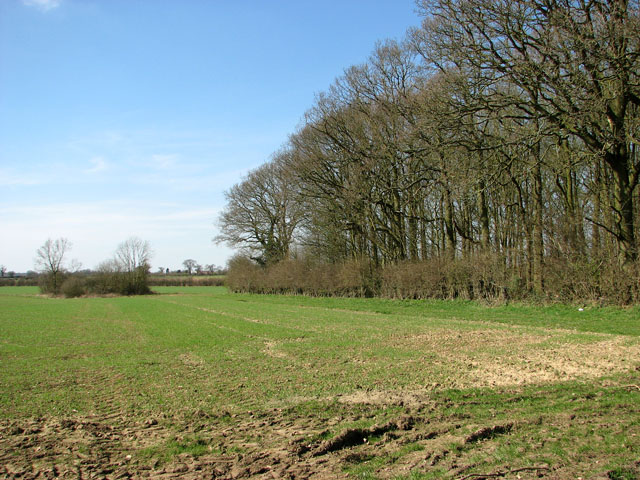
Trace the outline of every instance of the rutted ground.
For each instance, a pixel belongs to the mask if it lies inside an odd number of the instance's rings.
[[[381,407],[377,395],[369,403],[363,394],[359,403],[353,399],[347,404],[327,403],[315,414],[302,414],[298,408],[274,409],[237,415],[224,412],[213,415],[200,411],[180,419],[161,416],[136,421],[121,412],[100,414],[87,417],[45,418],[5,421],[0,424],[0,476],[13,479],[66,478],[137,478],[192,479],[209,478],[230,479],[253,478],[347,478],[358,474],[358,469],[373,464],[371,469],[377,478],[389,478],[438,470],[448,478],[486,478],[479,474],[467,473],[480,465],[486,465],[484,473],[490,477],[523,478],[612,478],[602,455],[579,457],[596,437],[588,434],[560,454],[544,444],[552,444],[559,429],[575,429],[586,432],[610,429],[616,417],[622,418],[617,428],[631,438],[640,437],[640,404],[627,404],[615,409],[601,409],[594,415],[590,410],[607,394],[606,390],[574,394],[563,411],[541,415],[528,413],[524,404],[541,400],[549,391],[505,391],[504,401],[514,413],[501,412],[495,418],[473,415],[473,408],[483,402],[481,394],[466,394],[456,401],[444,395],[414,395],[404,401],[398,393]],[[505,441],[529,457],[514,464],[487,460],[499,453]],[[604,387],[637,399],[631,391],[635,386],[612,382]],[[629,475],[640,474],[640,463],[629,462],[624,471]],[[624,378],[640,380],[640,373]],[[580,463],[571,463],[574,456],[581,459]]]

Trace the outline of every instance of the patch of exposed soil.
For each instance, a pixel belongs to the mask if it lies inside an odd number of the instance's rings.
[[[344,468],[375,457],[383,452],[396,450],[408,442],[422,441],[431,443],[432,451],[427,459],[422,451],[420,457],[410,462],[436,464],[448,455],[444,446],[457,438],[463,442],[463,437],[456,433],[460,426],[451,423],[431,424],[424,411],[410,410],[391,420],[365,428],[344,428],[327,437],[327,424],[337,426],[343,421],[352,422],[359,418],[338,418],[326,424],[309,417],[300,417],[279,409],[274,409],[262,414],[228,415],[212,417],[204,413],[192,415],[187,423],[174,423],[167,419],[131,420],[124,414],[66,418],[44,418],[0,422],[0,477],[12,479],[74,478],[127,478],[196,479],[203,478],[230,479],[256,478],[265,479],[281,478],[298,479],[347,478]],[[184,445],[185,453],[176,453],[168,458],[162,453],[171,443]],[[199,445],[207,445],[206,451],[188,452],[196,437]]]
[[[429,360],[453,366],[457,374],[448,378],[453,383],[436,387],[464,388],[473,387],[494,387],[563,381],[583,378],[594,378],[631,369],[633,359],[640,359],[640,343],[621,336],[593,334],[595,340],[582,343],[566,342],[552,334],[542,336],[539,332],[529,333],[525,330],[492,329],[468,331],[456,331],[441,329],[425,334],[392,338],[394,346],[404,346],[429,352],[437,358]]]
[[[197,368],[203,366],[205,362],[202,358],[195,354],[191,353],[184,353],[178,356],[180,360],[185,366],[193,368]]]
[[[263,343],[265,346],[263,350],[265,354],[274,358],[287,358],[287,355],[285,353],[278,349],[278,344],[273,341],[267,341]]]
[[[292,410],[273,409],[262,413],[230,414],[226,412],[214,415],[199,411],[179,420],[163,417],[134,420],[123,413],[61,418],[42,418],[0,422],[0,478],[16,479],[141,478],[168,479],[304,479],[349,478],[348,469],[381,456],[393,459],[382,463],[374,472],[378,478],[393,478],[413,472],[439,468],[454,478],[481,478],[465,473],[477,465],[470,461],[476,453],[489,452],[496,448],[494,442],[534,425],[537,420],[515,419],[499,423],[475,424],[472,418],[461,419],[458,415],[442,416],[434,402],[398,409],[394,407],[395,417],[368,427],[348,427],[371,417],[366,406],[346,405],[337,410],[340,416],[323,422],[311,416],[299,416]],[[518,477],[508,475],[517,468],[506,465],[495,471],[492,477],[521,478],[565,478],[567,465],[524,466],[517,470]],[[570,422],[572,418],[553,418],[553,422]],[[171,445],[180,445],[182,450],[170,449]],[[408,444],[417,448],[402,451]]]
[[[234,423],[225,422],[215,427],[207,424],[209,419],[201,419],[192,424],[180,426],[169,424],[164,420],[131,421],[124,416],[113,418],[41,418],[0,424],[0,477],[13,479],[70,478],[154,478],[175,479],[217,478],[226,479],[249,478],[321,478],[327,475],[329,462],[320,460],[306,461],[297,453],[299,444],[292,442],[303,426],[277,419],[277,415],[267,419],[244,418]],[[209,445],[205,452],[189,453],[190,438],[196,430],[200,442]],[[183,445],[186,453],[177,453],[167,459],[163,453],[170,444]],[[269,437],[269,442],[251,441],[250,436],[258,432]]]

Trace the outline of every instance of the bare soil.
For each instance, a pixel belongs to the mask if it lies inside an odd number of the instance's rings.
[[[577,470],[570,462],[546,463],[515,467],[506,464],[487,472],[486,476],[466,473],[476,465],[473,459],[496,450],[496,441],[520,431],[550,427],[566,429],[577,423],[587,423],[589,428],[610,428],[609,419],[587,414],[582,417],[559,415],[548,417],[522,418],[476,425],[473,418],[463,414],[441,414],[444,406],[426,396],[412,395],[408,398],[394,396],[397,415],[390,420],[367,427],[340,428],[367,418],[367,407],[374,409],[378,397],[371,403],[363,396],[359,405],[344,403],[336,417],[321,421],[312,416],[296,415],[293,410],[274,409],[259,413],[209,415],[204,412],[194,412],[187,421],[161,417],[142,420],[132,418],[121,412],[84,417],[27,419],[0,423],[0,477],[10,479],[115,479],[138,478],[171,479],[299,479],[350,478],[348,468],[383,455],[394,455],[406,446],[419,444],[421,448],[398,455],[396,460],[382,464],[376,471],[377,478],[395,478],[412,472],[440,468],[451,478],[546,478],[553,479],[574,478],[585,468],[593,473],[582,478],[610,478],[594,458],[593,465]],[[154,447],[165,446],[170,442],[193,446],[196,438],[199,445],[205,445],[205,452],[179,453],[166,458],[157,458]],[[640,474],[640,461],[625,471]],[[332,428],[339,433],[329,434]]]
[[[605,334],[593,334],[593,339],[587,343],[571,343],[564,340],[557,329],[547,335],[540,334],[540,329],[528,334],[526,329],[511,330],[492,329],[461,332],[442,329],[435,330],[427,334],[406,336],[393,338],[393,346],[406,346],[413,350],[428,352],[436,357],[428,361],[453,366],[457,375],[448,377],[446,385],[436,385],[450,388],[493,387],[557,382],[582,378],[596,378],[629,369],[640,356],[640,344],[635,339]]]

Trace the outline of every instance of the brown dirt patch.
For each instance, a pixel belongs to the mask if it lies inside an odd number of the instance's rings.
[[[41,418],[0,422],[0,478],[15,479],[75,478],[222,479],[305,479],[350,478],[349,469],[382,456],[389,458],[375,470],[376,477],[386,479],[437,468],[452,478],[462,478],[476,465],[472,459],[480,455],[490,456],[497,443],[524,434],[529,435],[549,426],[555,428],[584,422],[589,428],[605,428],[610,420],[589,414],[579,417],[562,413],[546,418],[514,418],[501,421],[489,420],[484,424],[469,416],[463,418],[457,413],[443,414],[449,403],[439,404],[433,399],[429,402],[394,409],[394,416],[371,426],[352,426],[373,417],[370,413],[378,408],[347,405],[335,410],[337,417],[322,421],[310,415],[299,415],[293,410],[273,409],[260,413],[231,414],[224,412],[212,415],[199,410],[180,420],[163,416],[143,420],[134,419],[123,413],[61,418]],[[518,464],[493,467],[493,473],[518,473],[519,478],[575,478],[573,466],[563,461],[536,467],[530,465],[517,472]],[[185,451],[166,455],[167,446],[173,444],[185,445]],[[196,453],[188,451],[189,444],[203,447]],[[469,398],[470,406],[479,399]],[[407,445],[420,447],[406,450]]]
[[[278,349],[278,343],[273,341],[267,341],[264,345],[263,353],[274,358],[287,358],[288,356],[287,354]]]
[[[19,421],[4,421],[0,425],[0,477],[9,479],[78,478],[133,478],[186,479],[213,478],[222,479],[261,478],[340,478],[344,476],[331,457],[307,454],[306,444],[321,426],[315,425],[308,419],[287,419],[276,410],[259,417],[249,415],[227,419],[223,422],[204,417],[183,425],[170,424],[165,420],[149,419],[145,421],[130,420],[125,416],[107,417],[42,418]],[[176,454],[167,459],[148,454],[173,442],[189,446],[189,438],[195,434],[207,446],[205,453],[192,454],[188,452]]]
[[[203,366],[205,363],[203,359],[197,355],[189,352],[179,355],[180,360],[185,366],[193,368],[197,368]]]
[[[43,418],[0,423],[0,477],[11,479],[76,478],[111,478],[198,479],[202,478],[231,479],[257,478],[262,479],[284,478],[298,479],[349,478],[344,468],[374,457],[385,451],[397,449],[406,442],[424,440],[434,451],[427,457],[434,466],[448,455],[444,445],[456,439],[455,432],[460,427],[453,424],[431,425],[423,416],[401,415],[393,420],[366,428],[348,428],[327,439],[321,438],[326,426],[307,418],[291,418],[276,409],[262,415],[242,415],[220,423],[216,419],[202,418],[189,424],[180,426],[167,424],[165,420],[130,421],[125,415],[117,418],[82,417],[61,419]],[[189,453],[177,454],[165,461],[145,455],[145,449],[186,439],[195,432],[210,452],[193,456]],[[422,451],[418,461],[424,463],[426,458]]]
[[[435,356],[434,363],[448,366],[457,373],[444,381],[444,386],[437,383],[436,387],[449,387],[458,388],[521,385],[593,378],[624,371],[632,367],[634,359],[640,358],[640,341],[621,336],[590,334],[582,342],[566,341],[562,331],[543,333],[539,331],[529,332],[525,329],[495,329],[464,331],[439,329],[426,334],[396,337],[391,340],[394,346],[427,352]]]

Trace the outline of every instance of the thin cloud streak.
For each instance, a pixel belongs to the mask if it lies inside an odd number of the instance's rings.
[[[46,183],[46,179],[29,173],[17,174],[7,169],[0,169],[0,188],[5,187],[24,187],[37,186]]]
[[[93,166],[91,168],[84,170],[84,173],[91,174],[102,172],[108,169],[108,163],[104,158],[100,157],[95,157],[91,159],[90,158],[90,162]]]
[[[22,0],[22,2],[25,6],[32,7],[36,8],[44,12],[47,12],[54,9],[59,7],[61,3],[61,0]]]

